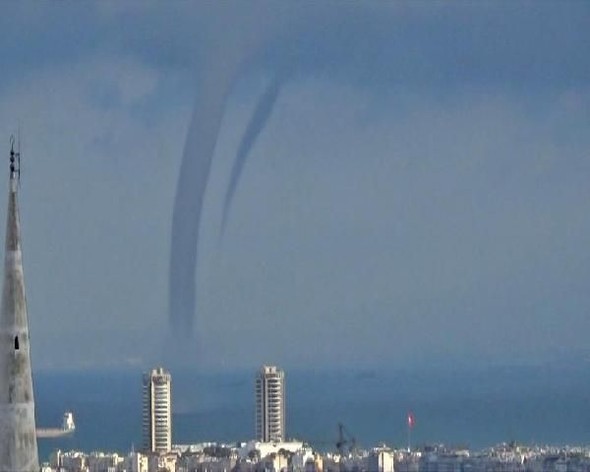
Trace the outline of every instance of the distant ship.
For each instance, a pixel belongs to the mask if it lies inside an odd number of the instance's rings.
[[[63,414],[62,428],[40,428],[36,429],[37,438],[55,438],[62,437],[70,435],[74,433],[76,428],[72,411],[68,411]]]

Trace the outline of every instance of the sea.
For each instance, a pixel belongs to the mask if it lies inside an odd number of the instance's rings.
[[[439,444],[480,449],[504,442],[515,441],[527,444],[590,445],[590,377],[587,363],[570,365],[500,366],[455,369],[451,366],[425,369],[342,369],[317,371],[295,370],[286,372],[287,433],[289,437],[305,440],[323,450],[334,450],[340,422],[360,447],[369,447],[383,443],[399,447]],[[80,372],[34,372],[37,427],[59,427],[64,411],[73,411],[77,430],[71,437],[39,439],[40,460],[46,461],[54,450],[106,451],[124,453],[141,448],[141,369],[95,370]],[[186,444],[211,441],[230,443],[251,439],[254,435],[254,371],[206,373],[182,369],[172,370],[173,444]],[[409,436],[407,425],[408,411],[413,413],[416,423]]]

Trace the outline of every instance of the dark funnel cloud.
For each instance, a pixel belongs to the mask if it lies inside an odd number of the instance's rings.
[[[224,104],[229,88],[232,73],[219,71],[218,75],[210,71],[201,83],[196,102],[184,149],[177,189],[173,214],[171,255],[169,285],[169,305],[170,323],[173,330],[183,336],[191,336],[196,303],[195,289],[196,283],[196,266],[198,254],[198,241],[201,211],[214,151],[224,110]]]
[[[192,322],[195,305],[196,266],[198,247],[197,245],[201,210],[213,153],[222,116],[225,90],[218,88],[209,91],[205,86],[197,100],[184,151],[177,188],[176,199],[173,215],[170,284],[170,319],[172,327],[185,334],[192,332]],[[203,108],[210,110],[209,120],[199,120],[199,111]],[[191,219],[188,215],[195,215]]]
[[[238,148],[231,172],[230,180],[225,197],[223,211],[221,231],[222,237],[225,232],[227,222],[231,209],[235,193],[241,177],[247,159],[260,134],[265,128],[270,118],[281,88],[287,76],[286,70],[282,70],[275,74],[260,97],[247,126]]]
[[[192,335],[194,318],[197,304],[196,293],[196,283],[201,213],[212,161],[224,112],[226,99],[234,83],[255,52],[266,42],[276,22],[268,23],[264,11],[265,4],[232,4],[244,14],[227,15],[227,9],[213,4],[206,9],[207,26],[216,32],[223,31],[224,35],[211,34],[212,41],[205,47],[206,53],[200,65],[200,80],[197,89],[197,96],[184,148],[173,211],[169,284],[169,321],[173,333],[186,338]],[[279,8],[275,13],[275,19],[282,16]]]

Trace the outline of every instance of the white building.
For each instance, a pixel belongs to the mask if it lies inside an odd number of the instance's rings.
[[[126,472],[149,472],[149,465],[148,456],[137,452],[130,452],[127,456],[125,460],[125,468]]]
[[[256,397],[256,437],[259,441],[266,442],[279,442],[285,440],[285,391],[284,372],[275,366],[263,366],[258,373],[256,377],[255,395]]]
[[[384,448],[377,448],[372,450],[369,454],[367,462],[367,468],[368,472],[394,472],[394,455],[392,451],[388,449]]]
[[[304,444],[300,441],[278,442],[271,442],[249,441],[242,444],[238,451],[238,453],[241,458],[245,458],[249,457],[252,451],[257,451],[257,455],[262,458],[270,455],[279,453],[281,451],[285,451],[294,454],[304,450]]]
[[[158,453],[171,451],[172,428],[171,413],[171,377],[169,373],[160,367],[148,372],[143,375],[143,408],[142,412],[143,416],[142,426],[143,440],[143,449],[146,451],[158,452]]]

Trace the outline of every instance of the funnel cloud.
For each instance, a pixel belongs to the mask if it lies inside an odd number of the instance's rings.
[[[202,65],[201,80],[198,85],[197,94],[184,148],[174,205],[172,225],[169,285],[169,321],[172,332],[185,338],[192,335],[194,316],[197,304],[196,295],[196,284],[200,223],[204,197],[208,182],[210,169],[224,113],[226,99],[243,67],[265,41],[269,32],[263,16],[253,15],[246,20],[240,17],[225,18],[222,8],[214,17],[214,26],[220,30],[234,31],[236,35],[227,35],[224,41],[209,45],[208,54]]]
[[[196,101],[184,149],[173,212],[169,296],[170,325],[172,330],[183,336],[189,336],[192,332],[194,315],[196,308],[196,285],[199,233],[203,201],[208,182],[211,164],[225,108],[225,102],[233,81],[233,74],[227,70],[222,76],[211,74],[203,83]],[[247,158],[256,140],[267,124],[286,76],[285,72],[279,72],[273,78],[260,98],[257,104],[240,143],[233,166],[224,204],[222,234],[225,228],[235,193]]]
[[[238,186],[247,159],[260,134],[265,128],[272,114],[273,109],[281,89],[286,77],[286,73],[281,71],[273,77],[260,97],[247,126],[238,148],[231,172],[230,180],[225,197],[223,211],[221,230],[221,236],[225,233],[227,222],[231,209],[236,190]]]
[[[229,74],[223,74],[221,82],[218,75],[209,74],[202,83],[196,102],[184,149],[177,189],[173,214],[171,255],[169,285],[169,312],[171,328],[178,334],[189,337],[192,332],[193,321],[196,304],[196,266],[198,254],[198,243],[201,211],[214,151],[223,115],[225,101],[229,88]]]

